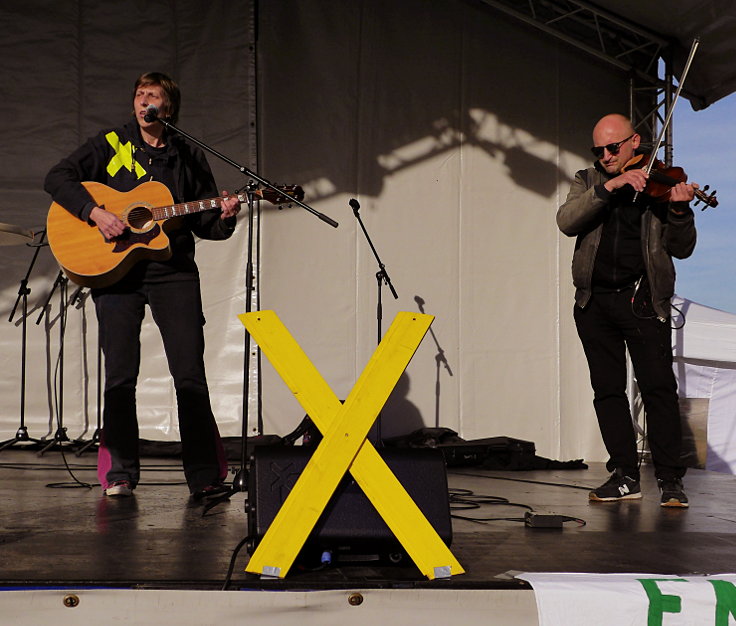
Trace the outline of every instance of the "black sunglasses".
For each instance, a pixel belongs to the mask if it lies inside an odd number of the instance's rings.
[[[597,159],[603,158],[605,148],[612,155],[616,155],[619,153],[621,145],[633,137],[637,133],[634,133],[625,139],[615,143],[608,144],[604,146],[595,146],[590,149]]]

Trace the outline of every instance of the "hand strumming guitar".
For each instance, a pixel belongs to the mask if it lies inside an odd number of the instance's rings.
[[[105,239],[110,240],[124,233],[126,226],[116,215],[100,207],[96,206],[90,211],[89,219],[95,223]]]

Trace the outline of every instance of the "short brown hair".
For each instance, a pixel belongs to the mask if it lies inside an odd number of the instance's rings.
[[[178,120],[181,99],[180,90],[176,82],[167,75],[160,72],[146,72],[136,80],[133,93],[133,98],[140,87],[152,85],[157,85],[161,87],[162,91],[164,111],[161,111],[162,116],[167,118],[171,123],[175,124]]]

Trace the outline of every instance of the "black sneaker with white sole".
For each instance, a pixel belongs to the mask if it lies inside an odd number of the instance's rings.
[[[642,496],[639,481],[623,474],[620,469],[616,469],[605,483],[593,491],[589,492],[589,499],[593,501],[606,502],[633,499],[640,499]]]
[[[661,507],[685,508],[689,507],[688,499],[684,491],[681,478],[673,478],[671,479],[658,479],[658,483],[661,493]]]

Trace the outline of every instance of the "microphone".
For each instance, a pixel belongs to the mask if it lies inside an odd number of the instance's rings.
[[[146,113],[144,117],[144,120],[149,123],[157,120],[159,111],[158,107],[152,104],[149,104],[146,110]]]
[[[354,209],[352,210],[357,211],[360,209],[360,205],[356,199],[353,198],[349,200],[349,205]]]

